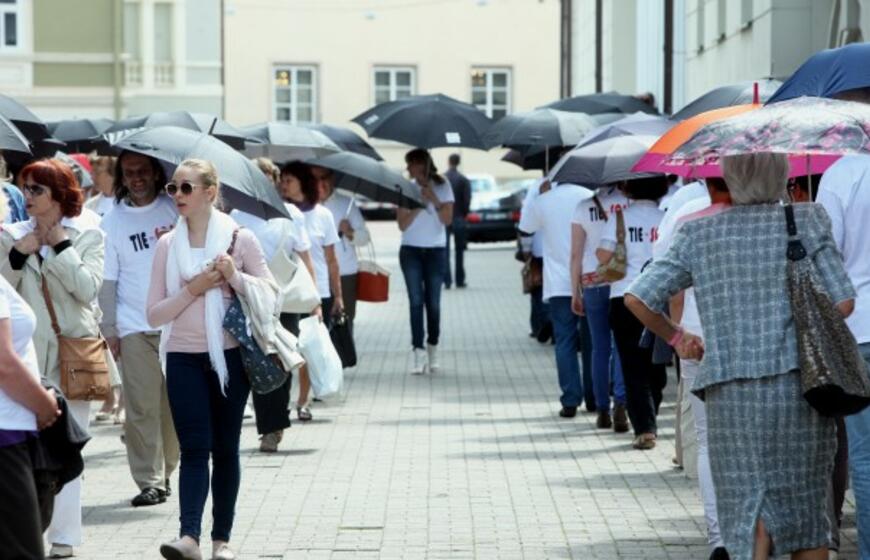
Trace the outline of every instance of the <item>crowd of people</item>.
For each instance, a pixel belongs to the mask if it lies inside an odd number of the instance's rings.
[[[806,401],[801,388],[797,341],[786,272],[787,207],[816,272],[818,282],[849,326],[865,358],[870,364],[870,333],[867,309],[870,285],[870,250],[862,233],[863,217],[870,207],[870,156],[844,156],[822,175],[792,179],[786,155],[755,153],[721,158],[721,177],[699,180],[662,175],[645,176],[593,189],[544,179],[527,193],[519,226],[531,305],[531,335],[543,342],[553,339],[563,419],[574,417],[581,406],[597,414],[597,429],[633,433],[632,447],[641,451],[655,448],[659,434],[657,419],[671,364],[678,380],[677,456],[673,460],[698,475],[712,559],[756,559],[785,553],[796,559],[835,559],[840,544],[839,531],[849,472],[857,504],[857,522],[861,557],[870,557],[869,410],[843,418],[824,417]],[[544,271],[536,278],[532,264],[538,260]]]

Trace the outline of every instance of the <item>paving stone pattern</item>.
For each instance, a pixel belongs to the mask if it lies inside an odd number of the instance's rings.
[[[673,467],[674,385],[672,377],[661,416],[662,436],[656,450],[641,452],[630,449],[631,435],[595,430],[595,415],[583,413],[573,420],[558,419],[558,390],[552,349],[528,338],[528,298],[520,293],[519,266],[508,244],[474,246],[467,255],[469,288],[444,292],[440,373],[424,376],[408,375],[410,340],[406,297],[397,260],[398,234],[393,223],[372,224],[381,262],[393,270],[389,304],[360,304],[356,328],[361,363],[347,372],[342,396],[313,406],[314,421],[306,426],[294,421],[277,454],[260,455],[253,420],[246,420],[242,440],[243,475],[232,542],[241,558],[303,559],[450,558],[702,559],[708,556],[702,510],[696,485]],[[159,544],[176,536],[178,525],[177,493],[161,506],[135,509],[127,504],[137,490],[129,475],[119,427],[96,424],[88,447],[84,499],[85,543],[76,554],[85,559],[156,558]],[[854,528],[845,531],[846,548],[840,558],[855,558]],[[204,550],[210,552],[210,503],[203,526]],[[846,525],[855,526],[851,502]]]

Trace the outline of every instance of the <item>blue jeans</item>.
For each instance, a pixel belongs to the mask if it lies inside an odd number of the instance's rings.
[[[619,405],[626,405],[625,387],[618,352],[614,351],[614,347],[609,318],[610,302],[610,286],[598,286],[584,289],[583,294],[584,307],[591,337],[591,347],[592,381],[597,409],[601,411],[610,411],[611,382],[613,392],[614,402]]]
[[[859,543],[859,558],[870,558],[870,406],[860,413],[845,417],[848,442],[848,458],[853,490],[856,498],[856,515]],[[859,346],[866,362],[870,365],[870,343],[866,343]]]
[[[563,407],[578,407],[583,399],[583,389],[577,351],[579,336],[579,317],[572,312],[571,305],[571,297],[565,296],[563,297],[553,297],[549,299],[549,309],[555,343],[555,356],[559,382],[562,393],[560,401]]]
[[[405,281],[409,299],[412,346],[416,349],[424,349],[424,308],[426,320],[426,341],[433,346],[438,344],[440,333],[440,302],[442,285],[445,277],[446,251],[445,247],[427,248],[401,246],[399,255],[400,265]]]
[[[168,353],[166,365],[168,398],[181,452],[179,490],[181,536],[187,535],[199,540],[203,513],[209,490],[209,456],[211,456],[213,469],[211,484],[213,507],[213,519],[212,540],[229,541],[240,482],[239,443],[244,411],[250,388],[238,348],[224,352],[229,374],[226,396],[222,394],[217,374],[212,370],[208,353]]]
[[[530,314],[530,325],[531,331],[536,337],[545,324],[550,321],[549,314],[549,306],[543,301],[542,297],[543,287],[532,288],[530,295],[530,303],[531,307]]]

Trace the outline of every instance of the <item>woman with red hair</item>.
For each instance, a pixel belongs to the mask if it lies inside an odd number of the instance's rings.
[[[95,303],[103,279],[104,237],[94,220],[82,215],[84,198],[81,188],[69,166],[57,160],[47,159],[30,163],[20,172],[19,179],[30,220],[4,226],[0,238],[0,272],[32,307],[37,319],[37,327],[33,337],[40,374],[59,386],[58,343],[43,293],[44,281],[53,306],[62,336],[76,338],[99,336],[99,310]],[[60,558],[73,556],[73,547],[81,545],[81,479],[77,478],[64,486],[61,492],[55,497],[53,518],[46,535],[51,544],[50,557]],[[87,429],[90,412],[89,401],[69,401],[69,411],[83,429]],[[107,356],[111,369],[115,363]]]

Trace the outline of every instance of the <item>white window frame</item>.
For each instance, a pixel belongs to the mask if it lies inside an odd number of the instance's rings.
[[[318,113],[318,97],[319,93],[318,74],[318,66],[309,64],[273,64],[271,70],[270,79],[272,87],[272,115],[274,120],[278,121],[277,110],[287,108],[290,110],[290,120],[281,122],[288,122],[292,124],[300,124],[297,114],[298,106],[297,94],[298,74],[299,71],[310,71],[312,76],[311,89],[312,89],[311,108],[312,121],[301,121],[302,124],[315,123],[319,122]],[[277,94],[279,90],[275,82],[275,73],[278,71],[288,71],[291,73],[290,92],[290,102],[279,102]]]
[[[24,25],[22,25],[24,14],[24,8],[23,4],[26,0],[17,0],[12,4],[0,4],[0,52],[7,53],[19,52],[23,50],[24,36],[23,38]],[[16,45],[12,46],[5,45],[5,14],[12,13],[16,15]]]
[[[405,72],[410,74],[410,95],[416,95],[417,91],[417,86],[416,67],[410,66],[395,66],[379,65],[372,68],[372,86],[371,93],[373,102],[377,101],[377,92],[379,88],[376,78],[378,73],[389,73],[389,97],[388,101],[393,101],[397,100],[397,93],[398,87],[396,77],[398,73]]]
[[[493,79],[493,74],[505,74],[507,77],[505,89],[506,91],[505,115],[512,114],[512,89],[513,83],[512,68],[508,67],[490,67],[476,66],[471,68],[469,76],[470,82],[471,102],[474,104],[474,91],[480,87],[473,84],[473,74],[477,72],[481,72],[485,74],[485,86],[483,86],[486,96],[486,100],[484,105],[475,104],[480,109],[489,117],[492,118],[494,108],[493,97],[494,88]]]

